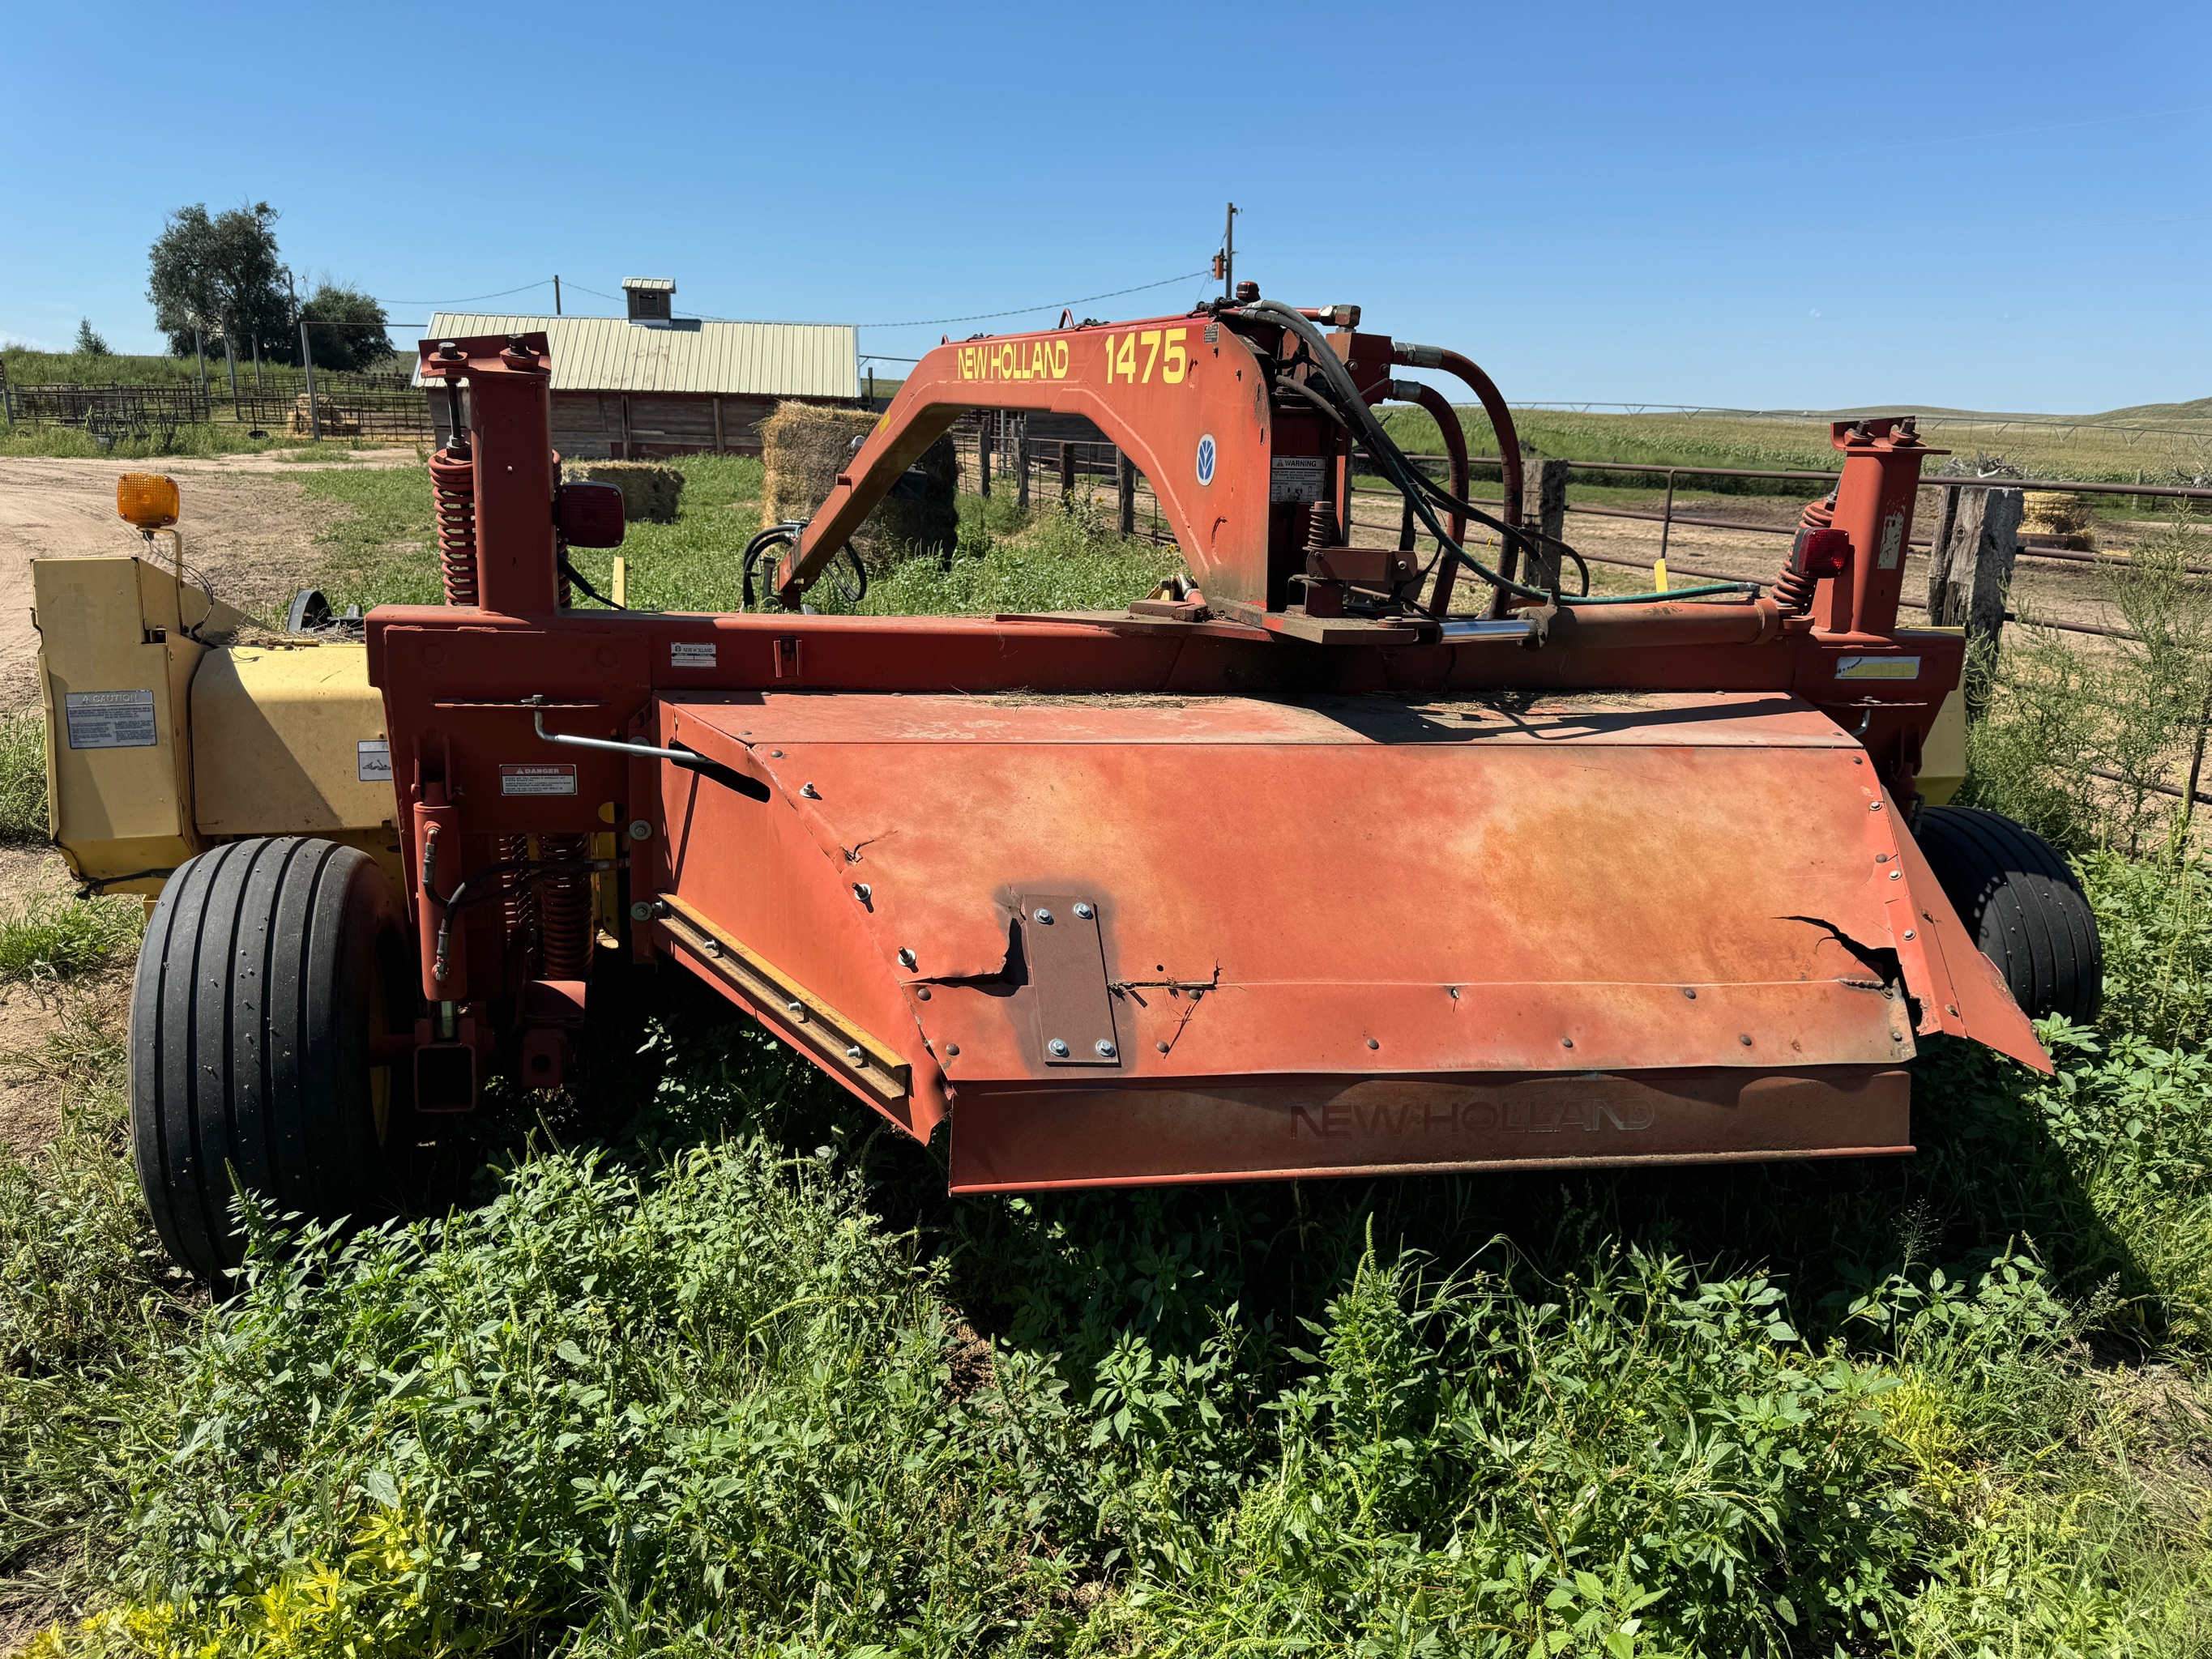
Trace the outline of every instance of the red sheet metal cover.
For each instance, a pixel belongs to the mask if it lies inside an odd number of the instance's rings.
[[[1201,1079],[1893,1066],[1913,1052],[1905,1004],[1884,983],[1895,974],[1890,902],[1904,879],[1895,823],[1859,746],[1814,709],[1782,694],[1699,693],[1452,700],[776,695],[666,703],[661,733],[764,775],[808,824],[826,869],[867,888],[868,972],[892,976],[953,1087],[1023,1079],[1064,1086]],[[1092,906],[1115,1024],[1113,1055],[1071,1075],[1040,1024],[1027,967],[1036,895]],[[757,882],[795,875],[753,867]]]

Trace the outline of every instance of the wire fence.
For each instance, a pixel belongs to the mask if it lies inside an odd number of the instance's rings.
[[[430,441],[435,434],[425,394],[418,390],[344,386],[331,389],[319,377],[313,394],[304,388],[287,395],[272,392],[258,396],[245,390],[228,402],[236,420],[255,429],[325,439],[349,439],[374,441]]]
[[[424,441],[434,435],[426,397],[406,374],[313,372],[285,365],[238,366],[234,390],[231,374],[219,369],[206,383],[20,384],[9,381],[0,363],[0,414],[9,424],[78,428],[104,447],[125,438],[168,444],[185,427],[227,419],[256,434],[379,441]]]

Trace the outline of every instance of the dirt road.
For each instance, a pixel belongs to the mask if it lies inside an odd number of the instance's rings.
[[[0,457],[0,709],[17,708],[36,697],[36,637],[31,624],[31,559],[49,556],[127,556],[140,551],[143,543],[114,513],[115,480],[126,471],[158,471],[177,477],[183,495],[183,528],[188,567],[202,574],[219,599],[267,617],[285,602],[321,561],[312,543],[338,509],[305,498],[298,476],[307,468],[267,454],[140,462]],[[373,466],[414,464],[411,448],[334,452],[324,459]]]

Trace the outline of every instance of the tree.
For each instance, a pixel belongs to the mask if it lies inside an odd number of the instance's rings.
[[[110,349],[104,337],[95,331],[87,318],[81,319],[74,346],[75,352],[80,355],[94,356],[110,356]]]
[[[240,355],[250,355],[258,339],[263,355],[288,360],[296,355],[289,305],[280,279],[283,274],[273,226],[278,211],[264,201],[210,216],[204,204],[181,208],[170,214],[149,252],[149,299],[155,306],[156,321],[179,356],[194,350],[196,329],[213,345],[228,333]]]
[[[314,366],[332,370],[356,371],[368,368],[389,356],[394,349],[386,331],[388,322],[384,308],[374,297],[325,279],[301,307]]]

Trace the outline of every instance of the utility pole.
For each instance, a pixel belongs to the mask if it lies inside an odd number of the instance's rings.
[[[556,318],[562,314],[562,304],[561,279],[557,272],[553,277],[555,307]]]
[[[294,315],[296,319],[301,356],[309,409],[311,440],[319,441],[319,412],[313,380],[308,325],[296,298],[296,285],[289,266],[286,270],[288,290]]]

